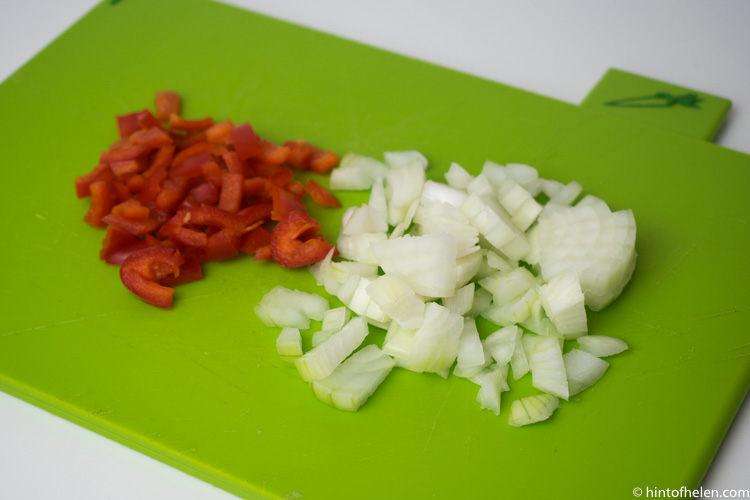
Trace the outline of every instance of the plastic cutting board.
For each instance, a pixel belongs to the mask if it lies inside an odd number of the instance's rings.
[[[0,86],[0,133],[5,191],[0,201],[5,227],[0,253],[0,389],[246,498],[558,498],[631,497],[634,487],[697,487],[750,384],[750,269],[748,265],[750,157],[681,133],[620,116],[600,106],[575,106],[225,6],[200,0],[127,0],[101,4]],[[528,377],[512,384],[499,417],[478,407],[474,383],[396,369],[358,413],[341,412],[319,402],[293,370],[282,365],[275,352],[276,331],[260,324],[251,308],[276,284],[320,293],[309,273],[239,258],[206,266],[207,279],[179,287],[173,309],[166,311],[145,305],[121,286],[117,269],[97,259],[103,233],[81,221],[89,202],[74,198],[73,177],[91,171],[101,151],[117,138],[114,116],[152,106],[154,91],[171,88],[183,94],[185,116],[249,121],[264,136],[279,142],[302,137],[325,148],[377,156],[388,150],[419,149],[432,161],[428,176],[438,180],[453,160],[476,173],[485,160],[533,164],[545,178],[578,182],[617,209],[632,208],[638,225],[638,264],[632,282],[614,305],[589,317],[590,333],[622,337],[632,349],[611,359],[609,371],[597,385],[566,402],[549,421],[521,429],[507,426],[510,401],[535,393]],[[332,240],[338,233],[341,210],[311,210]],[[341,194],[346,205],[365,202],[364,193]]]

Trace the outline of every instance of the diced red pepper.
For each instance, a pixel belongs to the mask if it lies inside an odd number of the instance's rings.
[[[266,193],[267,179],[263,177],[253,177],[248,179],[244,179],[243,184],[243,195],[246,197],[256,197],[265,193]]]
[[[90,173],[77,177],[75,181],[76,194],[78,198],[83,198],[91,196],[90,185],[94,182],[99,180],[104,181],[110,181],[115,177],[108,164],[100,163]]]
[[[167,308],[171,306],[174,289],[159,284],[158,281],[162,280],[171,275],[178,277],[180,273],[180,266],[185,262],[179,251],[175,249],[156,247],[150,247],[135,252],[125,259],[120,269],[120,277],[126,288],[145,301],[162,308]]]
[[[137,131],[130,135],[129,140],[131,143],[145,146],[149,150],[155,149],[172,144],[173,140],[171,136],[166,131],[159,127],[153,127]]]
[[[135,194],[140,192],[143,188],[146,181],[143,175],[139,174],[135,174],[127,178],[126,183],[131,193]]]
[[[163,122],[165,121],[169,121],[171,114],[180,114],[181,97],[175,91],[157,91],[155,97],[155,106],[157,119]]]
[[[297,198],[301,202],[302,199],[306,192],[305,186],[299,181],[295,181],[288,183],[284,188]]]
[[[165,211],[173,211],[178,207],[186,195],[189,188],[189,185],[187,179],[179,177],[174,179],[166,178],[161,184],[161,189],[154,200],[155,205],[159,208]]]
[[[302,139],[294,141],[288,141],[283,145],[290,149],[290,154],[286,161],[290,165],[296,168],[303,169],[307,169],[310,161],[315,152],[319,151],[319,149],[311,145],[306,141]]]
[[[209,117],[193,120],[187,120],[174,113],[169,116],[170,128],[177,130],[191,131],[200,130],[204,130],[214,125],[214,120]]]
[[[270,245],[266,246],[263,246],[257,249],[253,260],[257,261],[268,260],[272,260],[272,254]]]
[[[334,151],[317,151],[313,153],[308,164],[308,169],[313,172],[318,173],[325,173],[329,171],[339,163],[339,157]]]
[[[230,119],[216,124],[208,128],[205,132],[207,141],[227,145],[231,144],[231,131],[234,125]]]
[[[84,221],[93,226],[102,228],[106,225],[103,219],[110,211],[114,203],[115,195],[114,191],[110,182],[98,180],[90,184],[90,189],[92,200],[88,211],[84,217]]]
[[[261,153],[256,157],[260,162],[272,165],[280,165],[287,161],[291,153],[290,147],[284,146],[279,146],[265,139],[260,139],[261,143]]]
[[[154,127],[161,127],[159,120],[155,117],[151,111],[147,109],[145,109],[139,113],[137,118],[141,128],[146,129]]]
[[[239,250],[249,255],[254,255],[259,248],[270,245],[271,236],[271,232],[261,224],[242,236],[240,244]]]
[[[271,216],[271,220],[280,221],[293,211],[300,211],[304,212],[305,208],[301,201],[294,195],[285,189],[276,186],[272,191],[273,210]]]
[[[133,219],[126,217],[121,214],[110,213],[102,218],[103,223],[115,226],[136,236],[145,235],[159,228],[163,222],[153,217],[148,217],[144,219]]]
[[[305,185],[305,189],[311,196],[315,202],[324,207],[341,207],[341,204],[334,195],[313,180],[308,178]]]
[[[143,188],[140,192],[140,198],[142,203],[147,204],[154,200],[158,194],[161,188],[161,184],[167,177],[167,172],[165,167],[161,165],[158,165],[148,178]]]
[[[231,136],[234,147],[240,159],[245,160],[256,156],[260,154],[262,150],[262,146],[259,138],[251,126],[247,123],[234,127],[231,131]]]
[[[128,137],[133,133],[141,129],[138,119],[139,112],[135,112],[124,115],[120,115],[116,117],[120,137],[124,139]]]
[[[127,247],[133,244],[142,241],[138,237],[113,225],[107,226],[105,237],[102,244],[102,248],[100,252],[100,258],[108,262],[113,255]]]
[[[197,202],[203,204],[214,204],[218,202],[219,198],[219,189],[217,185],[211,182],[204,182],[190,191],[191,194],[196,201]]]
[[[134,198],[129,198],[129,199],[113,207],[111,211],[112,214],[117,214],[129,219],[138,220],[143,220],[149,217],[150,213],[149,208],[142,204]]]
[[[101,154],[100,159],[100,163],[112,163],[120,161],[131,160],[147,153],[150,149],[146,146],[141,144],[125,143],[127,144],[117,145]]]
[[[180,267],[180,273],[177,277],[169,276],[159,281],[162,286],[173,287],[190,282],[200,280],[204,277],[200,261],[196,256],[188,255],[184,255],[184,262]]]
[[[182,163],[177,166],[170,169],[169,172],[169,176],[173,178],[182,177],[188,179],[198,177],[203,174],[202,168],[204,164],[214,162],[213,156],[209,153],[205,152],[185,159]]]
[[[211,152],[217,147],[217,145],[209,142],[199,142],[201,143],[194,144],[178,152],[173,158],[171,164],[173,166],[179,165],[188,158],[202,153]]]
[[[246,166],[235,151],[227,151],[221,156],[225,163],[229,172],[235,174],[241,174],[244,178],[245,174]]]
[[[236,219],[239,223],[237,229],[240,233],[244,232],[248,226],[251,226],[261,221],[268,221],[272,212],[272,203],[263,202],[248,206],[237,212]]]
[[[223,210],[234,213],[238,211],[242,202],[243,192],[243,177],[241,174],[225,172],[222,176],[222,185],[218,207]]]
[[[328,253],[334,247],[321,236],[316,234],[321,227],[320,223],[310,217],[307,213],[297,210],[289,213],[280,221],[272,231],[270,245],[272,259],[284,267],[296,268],[316,263],[323,259]]]
[[[292,171],[289,167],[282,167],[268,178],[268,188],[272,189],[275,187],[283,187],[293,181],[294,177]]]
[[[153,171],[160,167],[165,169],[171,165],[175,149],[175,145],[168,145],[159,148],[157,151],[152,154],[151,162],[143,175],[147,179],[150,177]]]

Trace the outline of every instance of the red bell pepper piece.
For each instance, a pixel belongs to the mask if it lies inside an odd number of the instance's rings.
[[[310,161],[315,152],[319,151],[319,149],[311,145],[306,141],[302,139],[294,141],[288,141],[283,145],[290,149],[290,154],[286,162],[293,167],[301,169],[307,169]]]
[[[130,135],[129,141],[134,144],[139,144],[144,146],[149,150],[156,149],[173,143],[173,139],[166,131],[159,127],[152,127],[150,128],[137,131]]]
[[[334,247],[321,236],[315,233],[321,228],[320,223],[310,217],[307,213],[298,210],[289,213],[282,219],[272,231],[270,245],[272,259],[284,267],[294,268],[308,265],[318,262],[324,258],[328,253]]]
[[[108,164],[100,163],[92,171],[87,174],[77,177],[75,181],[76,194],[78,198],[83,198],[91,196],[90,185],[94,182],[99,180],[104,181],[110,181],[115,177]]]
[[[222,174],[222,185],[218,207],[229,212],[236,213],[239,209],[242,201],[243,193],[243,176],[240,174],[226,172]]]
[[[217,185],[211,182],[204,182],[191,190],[190,193],[198,204],[214,204],[218,202],[219,198],[219,189]]]
[[[243,184],[243,196],[248,197],[257,197],[266,193],[267,185],[267,179],[263,177],[253,177],[248,179],[244,179]]]
[[[318,173],[325,173],[329,171],[339,163],[339,157],[334,151],[316,151],[312,156],[308,164],[308,169],[313,172]]]
[[[227,145],[231,144],[231,131],[234,126],[233,121],[227,120],[216,124],[208,128],[205,132],[207,141],[220,144]]]
[[[214,120],[209,117],[193,120],[188,120],[184,119],[175,113],[173,113],[169,116],[170,128],[174,130],[182,130],[187,131],[204,130],[214,125]]]
[[[204,277],[200,261],[196,256],[188,255],[184,255],[184,262],[180,268],[180,272],[179,276],[169,276],[159,281],[159,284],[169,287],[173,287],[182,284],[203,279]]]
[[[112,214],[120,215],[128,219],[137,220],[144,220],[148,218],[150,214],[149,208],[142,204],[134,198],[130,198],[125,201],[113,207],[111,211]]]
[[[110,263],[110,258],[116,253],[133,244],[142,241],[138,237],[113,225],[107,226],[105,237],[102,243],[102,248],[100,252],[100,258]]]
[[[116,117],[119,133],[121,138],[124,139],[128,137],[133,133],[141,129],[138,119],[139,112],[135,112],[124,115],[120,115]]]
[[[260,154],[262,150],[262,146],[259,138],[249,124],[247,123],[234,127],[231,131],[231,136],[234,147],[240,159],[245,160],[256,156]]]
[[[259,248],[270,245],[271,236],[271,232],[261,224],[242,236],[240,244],[239,250],[249,255],[254,255]]]
[[[146,181],[140,193],[141,202],[145,204],[152,202],[158,194],[161,188],[161,183],[167,178],[167,172],[165,166],[159,165],[151,174]]]
[[[110,182],[101,181],[95,181],[90,185],[90,189],[92,200],[88,211],[84,217],[84,221],[93,226],[102,228],[106,225],[103,219],[110,211],[114,203],[115,197],[115,193]]]
[[[331,193],[316,182],[308,178],[305,185],[305,189],[317,204],[324,207],[341,207],[341,204],[337,198]]]
[[[180,266],[185,262],[180,252],[175,249],[156,247],[150,247],[135,252],[125,259],[120,269],[120,277],[126,288],[145,301],[162,308],[167,308],[171,306],[174,289],[159,284],[158,282],[171,275],[178,277],[180,273]]]
[[[286,217],[290,212],[299,211],[305,212],[305,208],[301,201],[293,194],[281,187],[275,187],[272,191],[273,210],[271,216],[271,220],[279,221]]]
[[[207,152],[211,153],[217,148],[216,144],[208,142],[199,142],[179,151],[173,158],[171,164],[173,167],[179,165],[188,158],[194,156]]]
[[[287,161],[291,153],[290,147],[284,146],[279,146],[265,139],[260,139],[261,145],[261,153],[256,157],[260,162],[271,165],[280,165]]]
[[[257,249],[253,260],[257,261],[268,260],[272,260],[272,254],[270,245],[266,245],[268,246],[263,246]]]
[[[157,119],[163,122],[168,121],[171,114],[179,114],[180,110],[181,100],[180,95],[173,91],[157,91],[155,97],[155,106]]]
[[[162,127],[160,123],[150,110],[145,109],[138,114],[137,118],[141,128],[146,129],[154,127]]]

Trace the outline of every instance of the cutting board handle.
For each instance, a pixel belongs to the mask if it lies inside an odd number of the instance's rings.
[[[668,130],[701,140],[711,141],[719,130],[731,106],[731,100],[612,68],[608,70],[582,102],[581,106],[598,109],[606,113]]]

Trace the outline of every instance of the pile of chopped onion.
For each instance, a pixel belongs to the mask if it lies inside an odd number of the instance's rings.
[[[395,366],[412,371],[467,378],[479,386],[477,400],[481,407],[500,414],[502,392],[510,391],[510,374],[515,381],[529,374],[538,394],[513,401],[509,413],[509,425],[520,426],[545,420],[566,400],[595,384],[609,367],[603,358],[628,349],[622,339],[588,334],[587,309],[600,311],[620,295],[634,271],[636,226],[631,210],[612,212],[604,201],[589,194],[576,203],[583,189],[576,181],[566,184],[539,177],[538,171],[528,165],[487,162],[476,177],[454,162],[441,183],[426,179],[427,159],[417,151],[385,152],[384,162],[350,152],[331,173],[332,189],[370,190],[369,202],[346,210],[337,244],[339,259],[332,254],[310,268],[319,285],[346,306],[329,309],[328,301],[317,295],[275,287],[255,309],[264,324],[282,328],[276,347],[284,362],[293,364],[320,400],[339,409],[357,411]],[[322,320],[322,327],[312,334],[312,349],[303,353],[300,330],[309,328],[310,320]],[[387,331],[383,344],[362,346],[371,325]],[[476,320],[480,316],[498,328],[487,336],[480,335]]]

